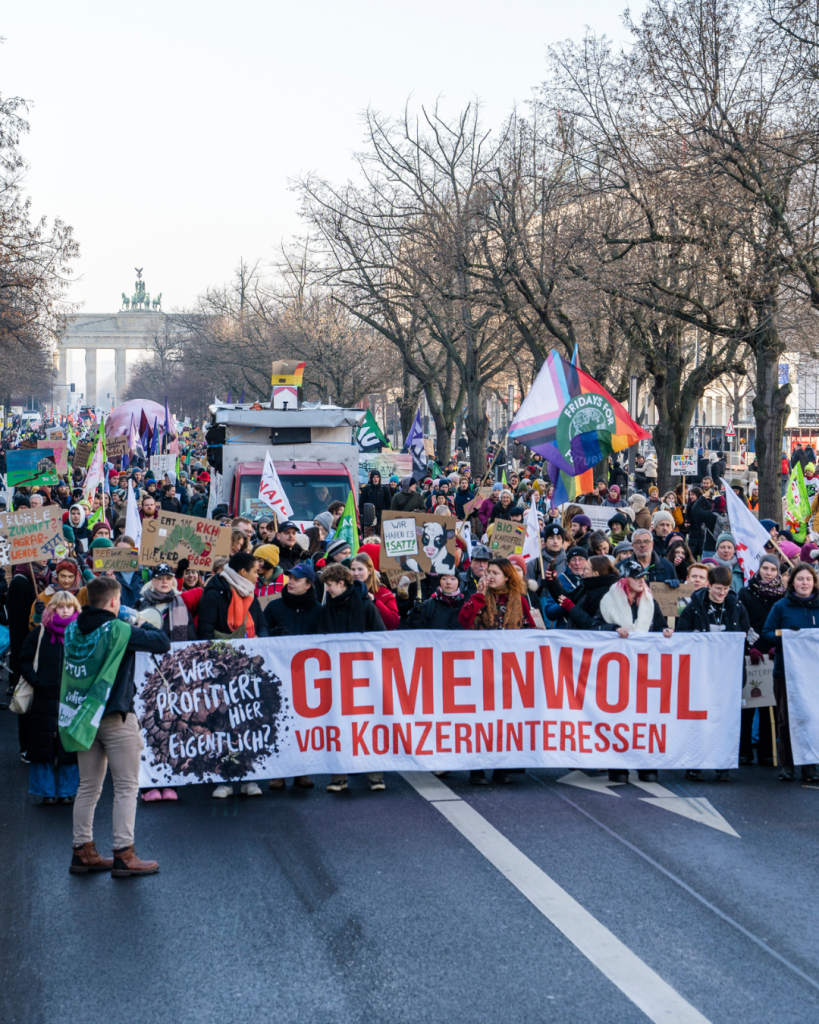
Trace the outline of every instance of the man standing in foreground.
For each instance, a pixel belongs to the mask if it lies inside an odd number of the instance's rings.
[[[110,870],[114,878],[158,872],[158,862],[140,860],[134,850],[134,828],[137,804],[139,767],[143,744],[139,721],[134,711],[134,654],[139,651],[162,655],[170,649],[170,639],[161,629],[131,626],[117,619],[120,608],[120,585],[114,578],[103,576],[90,580],[87,586],[89,603],[66,632],[64,668],[60,702],[60,735],[65,747],[77,750],[80,782],[73,810],[73,854],[69,871],[76,874]],[[94,814],[109,764],[114,788],[113,819],[113,859],[100,857],[93,840]],[[99,708],[91,718],[82,712],[87,701],[89,711],[99,701]],[[82,735],[77,726],[84,718]],[[77,692],[85,692],[77,701]],[[69,703],[74,697],[74,709]]]

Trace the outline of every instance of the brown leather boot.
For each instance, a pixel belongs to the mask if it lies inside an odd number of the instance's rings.
[[[70,873],[81,874],[92,872],[110,871],[114,863],[113,859],[100,857],[93,841],[73,848],[73,855],[69,869]]]
[[[136,855],[134,847],[132,846],[119,850],[114,850],[114,858],[112,872],[112,877],[126,877],[136,875],[144,875],[158,872],[159,864],[155,861],[142,861]]]

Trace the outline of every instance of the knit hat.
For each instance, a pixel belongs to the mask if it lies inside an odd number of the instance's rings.
[[[806,472],[811,472],[811,473],[815,472],[815,464],[812,462],[810,462],[806,464],[805,469]]]
[[[91,533],[91,537],[93,540],[100,531],[105,530],[110,534],[111,530],[110,526],[107,521],[100,521],[93,526]]]
[[[609,496],[613,498],[618,498],[621,492],[619,485],[612,484],[608,489]]]
[[[351,550],[351,545],[349,541],[343,538],[339,538],[332,541],[326,550],[326,556],[328,560],[339,553],[346,548]]]
[[[812,542],[807,542],[802,547],[800,553],[801,560],[808,563],[815,561],[819,556],[819,545]]]
[[[93,549],[109,547],[113,547],[113,542],[107,537],[98,536],[91,541],[89,548]]]
[[[653,524],[655,527],[661,522],[667,522],[674,525],[674,519],[671,513],[665,510],[659,510],[653,514],[652,520]]]
[[[492,491],[503,491],[503,485],[501,482],[497,482],[492,486]]]
[[[730,532],[723,532],[718,536],[716,544],[717,549],[722,541],[728,541],[735,546],[735,540]]]
[[[615,547],[613,553],[615,558],[622,554],[634,551],[631,541],[626,540],[618,543]]]
[[[70,571],[76,576],[79,571],[79,567],[75,562],[65,559],[57,563],[55,570],[55,575],[63,571]]]
[[[333,529],[333,515],[329,511],[325,511],[314,517],[314,523],[320,524],[325,530],[328,533]]]
[[[380,571],[380,556],[381,548],[380,544],[373,543],[361,544],[358,553],[367,554],[371,559],[377,572]]]
[[[715,497],[713,504],[713,510],[718,514],[724,514],[726,510],[726,502],[724,497],[720,495],[720,496]]]
[[[280,557],[280,550],[278,546],[273,544],[264,544],[257,547],[253,550],[253,556],[262,559],[274,566],[278,566]]]
[[[638,511],[646,506],[647,500],[645,496],[636,492],[628,500],[629,505],[637,511]]]
[[[565,540],[566,536],[565,532],[559,524],[555,523],[550,523],[544,528],[543,532],[544,538],[551,536],[559,536],[560,538]]]
[[[582,547],[576,546],[569,549],[566,553],[567,562],[576,557],[581,557],[587,560],[589,556],[588,551]]]
[[[777,525],[775,521],[768,519],[759,520],[760,525],[768,532],[777,527]]]
[[[791,541],[783,540],[778,540],[779,547],[783,554],[792,561],[798,560],[800,555],[800,546]]]
[[[522,555],[518,554],[512,554],[507,557],[509,561],[523,570],[524,574],[526,573],[526,562]]]
[[[583,513],[575,515],[571,521],[572,523],[576,523],[591,529],[591,519]]]
[[[780,569],[780,564],[778,559],[773,555],[763,555],[759,560],[759,565],[760,569],[764,563],[768,562],[775,566],[775,567],[779,573]]]
[[[394,474],[389,477],[389,482],[392,483],[399,483],[399,477],[395,474]]]

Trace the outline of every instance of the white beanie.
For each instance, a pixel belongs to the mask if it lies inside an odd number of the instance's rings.
[[[675,521],[671,513],[665,510],[657,510],[652,517],[652,522],[655,527],[661,522],[668,522],[674,525]]]

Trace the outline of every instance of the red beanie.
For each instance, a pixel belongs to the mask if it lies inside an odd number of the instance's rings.
[[[376,571],[380,571],[380,551],[381,549],[379,544],[368,543],[360,546],[359,549],[359,553],[363,553],[369,555],[374,565]]]

